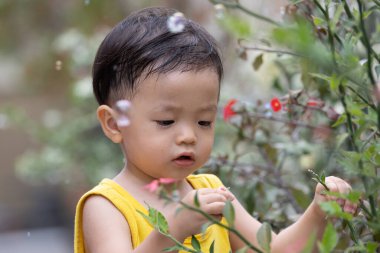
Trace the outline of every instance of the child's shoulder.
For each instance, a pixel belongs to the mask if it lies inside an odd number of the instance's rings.
[[[188,176],[187,179],[192,185],[195,189],[200,188],[217,188],[223,186],[223,184],[219,178],[216,175],[212,174],[192,174]]]

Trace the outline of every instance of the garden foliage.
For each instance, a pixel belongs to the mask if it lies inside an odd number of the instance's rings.
[[[344,251],[349,252],[375,252],[380,242],[379,185],[380,146],[378,142],[380,126],[380,60],[379,56],[380,28],[378,24],[380,1],[353,1],[311,0],[291,1],[283,10],[283,22],[278,22],[253,12],[236,1],[225,1],[211,0],[216,6],[226,8],[225,15],[247,14],[271,25],[270,32],[266,38],[243,37],[238,34],[239,56],[246,61],[248,54],[254,52],[257,56],[252,63],[253,71],[258,70],[268,55],[276,55],[274,62],[280,72],[273,82],[273,99],[269,101],[230,101],[224,109],[225,120],[236,128],[236,138],[233,145],[233,152],[215,157],[209,165],[209,170],[220,175],[224,182],[238,192],[249,211],[261,221],[270,223],[275,230],[279,230],[293,222],[311,200],[314,180],[323,183],[325,174],[339,176],[348,180],[353,186],[353,192],[346,196],[339,196],[358,203],[361,210],[356,218],[344,213],[336,203],[324,203],[322,207],[330,216],[339,218],[335,226],[329,225],[319,246],[320,252]],[[244,21],[247,16],[240,15]]]

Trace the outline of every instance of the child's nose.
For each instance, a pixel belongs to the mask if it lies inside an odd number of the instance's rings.
[[[197,139],[195,130],[190,126],[182,126],[177,136],[177,140],[176,141],[178,145],[185,144],[195,144]]]

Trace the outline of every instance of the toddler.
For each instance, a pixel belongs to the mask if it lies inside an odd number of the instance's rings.
[[[208,159],[213,145],[215,124],[223,69],[219,51],[215,41],[209,33],[198,24],[181,16],[172,9],[153,7],[133,13],[120,23],[109,33],[100,46],[93,65],[93,90],[99,104],[97,115],[104,133],[112,142],[120,144],[125,157],[125,165],[113,179],[105,179],[81,198],[76,210],[74,253],[124,253],[133,252],[154,253],[175,245],[172,241],[152,228],[139,212],[147,214],[147,204],[163,213],[168,222],[170,234],[179,241],[191,248],[191,236],[195,235],[199,241],[203,252],[207,252],[214,240],[214,252],[221,253],[235,252],[246,245],[237,236],[218,225],[210,225],[203,234],[199,234],[202,227],[208,220],[196,212],[185,209],[178,212],[179,203],[166,203],[156,194],[143,188],[153,181],[162,178],[175,179],[179,197],[183,203],[193,206],[196,193],[201,210],[228,225],[222,214],[226,201],[231,201],[235,211],[235,228],[256,247],[260,248],[256,239],[256,234],[261,224],[248,213],[233,195],[216,176],[208,174],[193,175]],[[324,188],[318,183],[313,201],[298,221],[278,234],[272,234],[271,252],[301,252],[311,235],[315,233],[319,239],[326,225],[325,215],[317,203],[329,199],[321,193]],[[343,180],[336,177],[327,177],[326,182],[330,190],[342,193],[349,193],[351,187]],[[338,203],[348,212],[354,212],[355,206],[340,199]],[[127,119],[121,116],[129,103],[117,103],[126,100],[131,101]],[[175,25],[178,29],[171,30],[171,25]]]

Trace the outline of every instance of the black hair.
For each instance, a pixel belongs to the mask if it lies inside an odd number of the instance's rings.
[[[208,68],[215,70],[219,78],[219,83],[223,75],[223,68],[219,50],[215,40],[207,31],[198,24],[190,20],[183,18],[185,26],[183,30],[178,32],[171,32],[167,26],[167,20],[177,12],[175,9],[159,7],[150,7],[133,13],[113,28],[100,45],[93,64],[93,90],[96,98],[99,104],[110,104],[117,100],[126,98],[126,95],[132,97],[138,83],[142,78],[146,78],[152,74],[161,74],[179,70],[183,72],[188,71],[199,71],[203,69]]]

